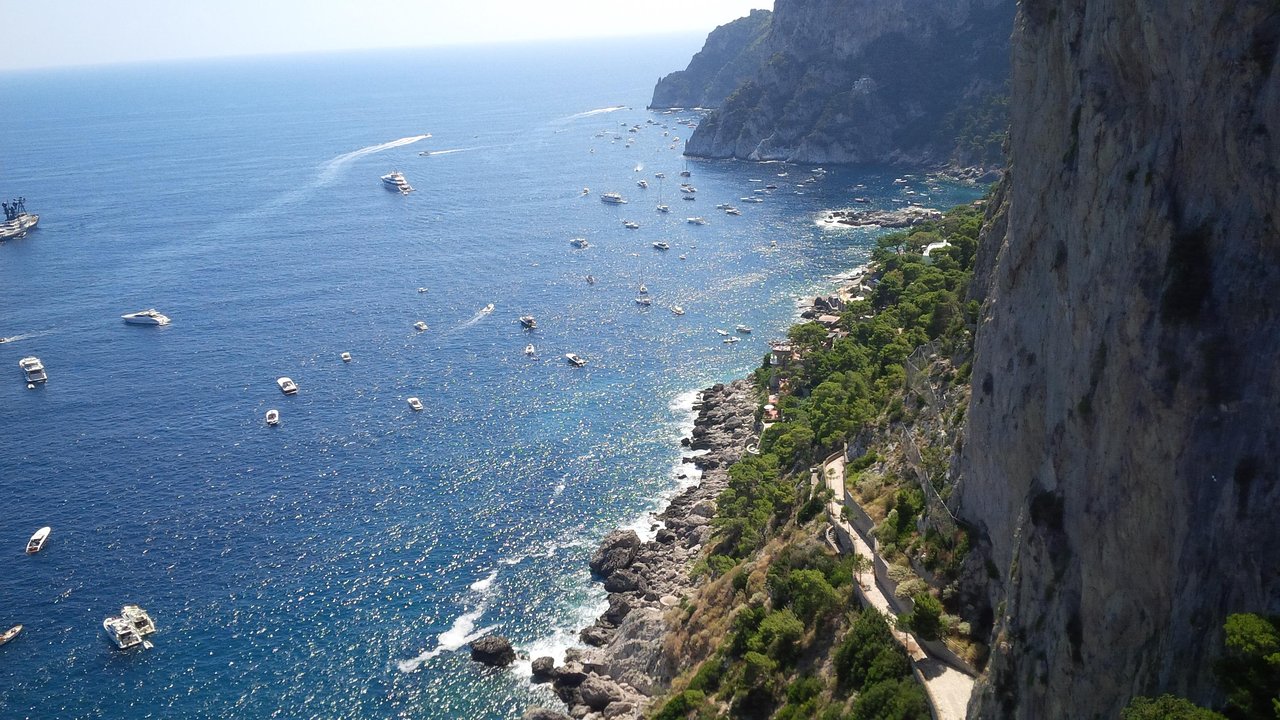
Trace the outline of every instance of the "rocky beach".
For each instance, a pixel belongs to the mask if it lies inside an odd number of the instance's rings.
[[[552,657],[535,658],[532,665],[533,681],[551,684],[556,694],[565,704],[568,712],[534,707],[525,714],[525,720],[613,720],[617,718],[641,718],[651,698],[665,691],[678,669],[664,651],[664,640],[671,626],[672,614],[692,592],[695,582],[689,572],[711,537],[716,498],[728,483],[728,469],[757,439],[755,420],[758,401],[751,381],[742,379],[705,389],[694,406],[697,415],[691,435],[681,441],[686,450],[683,462],[702,471],[700,481],[682,491],[657,515],[654,539],[646,542],[633,530],[617,530],[605,537],[590,560],[592,572],[608,590],[608,609],[579,635],[585,647],[568,650],[564,665],[555,666]]]

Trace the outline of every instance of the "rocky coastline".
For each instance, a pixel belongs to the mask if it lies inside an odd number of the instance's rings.
[[[915,206],[909,206],[896,210],[832,210],[824,214],[819,222],[824,225],[840,225],[850,227],[859,227],[874,226],[897,229],[912,227],[919,224],[940,220],[943,214],[940,210]]]
[[[757,440],[755,414],[759,403],[751,380],[742,379],[704,389],[694,407],[697,415],[691,435],[681,441],[686,451],[682,462],[701,471],[701,480],[679,493],[655,519],[658,526],[653,540],[643,541],[634,530],[617,530],[606,536],[591,558],[591,570],[608,592],[608,609],[579,635],[585,647],[569,649],[563,665],[555,666],[552,657],[536,658],[532,665],[533,681],[550,684],[568,711],[532,707],[525,713],[524,720],[608,720],[641,718],[652,699],[665,691],[678,670],[665,651],[665,639],[672,626],[668,616],[692,594],[695,583],[689,572],[711,537],[716,498],[728,483],[728,470]]]

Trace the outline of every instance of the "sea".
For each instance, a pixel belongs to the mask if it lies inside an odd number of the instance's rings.
[[[749,373],[797,317],[797,299],[833,289],[840,275],[864,263],[878,230],[823,228],[819,213],[865,195],[883,209],[914,200],[940,209],[978,197],[977,189],[900,178],[901,168],[686,160],[681,150],[699,113],[646,110],[655,80],[685,65],[703,38],[679,36],[237,59],[0,73],[0,196],[23,196],[41,224],[25,238],[0,245],[0,629],[25,626],[0,652],[0,718],[517,718],[529,704],[556,704],[548,689],[529,684],[527,659],[512,669],[491,669],[470,661],[465,643],[487,632],[504,633],[525,656],[561,655],[602,607],[604,593],[586,568],[594,544],[616,526],[653,531],[651,514],[684,483],[679,438],[690,429],[696,390]],[[117,650],[101,624],[128,602],[142,605],[159,625],[151,649]],[[30,354],[42,359],[50,380],[29,390],[17,362]],[[151,307],[173,319],[164,327],[127,326],[119,316]],[[24,555],[26,539],[41,525],[53,528],[44,552]],[[379,176],[401,170],[415,192],[388,192]],[[276,386],[284,375],[300,389],[287,397]],[[696,201],[682,201],[681,181],[697,187]],[[626,197],[624,206],[600,202],[610,190]],[[275,407],[282,421],[268,428],[263,415]],[[566,352],[586,358],[585,368],[570,367]],[[637,304],[642,284],[653,305]]]

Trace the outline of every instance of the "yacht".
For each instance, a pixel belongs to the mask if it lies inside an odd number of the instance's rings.
[[[672,313],[678,316],[686,314],[681,306],[676,305],[671,308]]]
[[[691,177],[691,175],[690,171],[686,170],[682,170],[679,174],[680,177],[684,177],[686,178]]]
[[[41,528],[35,532],[28,542],[26,549],[26,554],[36,554],[42,550],[51,532],[51,528],[47,526]]]
[[[666,242],[659,241],[651,244],[655,249],[662,250],[669,250],[670,246]]]
[[[620,194],[615,192],[605,193],[601,195],[601,201],[607,204],[625,204],[626,202]]]
[[[589,242],[584,238],[578,237],[574,238],[570,241],[570,245],[576,248],[580,249],[584,249],[589,247]]]
[[[340,355],[342,362],[347,363],[351,362],[352,358],[351,354],[348,352],[344,352]]]
[[[42,383],[48,380],[44,367],[38,357],[30,356],[21,359],[19,362],[20,368],[24,371],[28,384],[38,383]]]
[[[283,393],[287,395],[293,395],[297,393],[298,389],[296,383],[288,377],[279,377],[277,383]]]
[[[22,630],[23,626],[19,624],[14,626],[6,631],[2,634],[0,634],[0,645],[5,644],[15,638]]]
[[[586,365],[586,360],[573,353],[567,353],[565,357],[568,363],[575,367],[582,367]]]
[[[414,327],[418,332],[424,331],[428,329],[428,325],[423,321],[419,321],[414,323]]]
[[[409,184],[402,173],[398,171],[394,171],[381,177],[381,179],[387,189],[396,191],[402,194],[408,194],[414,190]]]
[[[414,412],[423,411],[423,405],[419,398],[415,397],[409,397],[407,400],[408,404]]]
[[[640,227],[638,223],[631,221],[623,221],[623,226],[628,229],[633,229],[631,230],[637,229]]]
[[[707,223],[706,218],[700,217],[693,217],[687,218],[687,223],[695,225],[706,225]]]
[[[126,649],[140,645],[147,649],[153,646],[144,638],[156,632],[156,626],[146,611],[136,605],[126,605],[122,607],[120,617],[108,617],[103,622],[103,627],[109,638],[121,649]]]
[[[537,323],[535,318],[530,315],[519,317],[519,320],[523,327],[530,330],[537,329]]]
[[[693,194],[697,193],[697,189],[691,185],[687,184],[682,184],[680,187],[680,192],[688,194]]]
[[[741,214],[740,210],[733,206],[729,206],[724,209],[724,211],[727,215],[740,216]]]
[[[279,423],[279,411],[273,408],[267,411],[265,415],[265,421],[268,426],[277,426]]]
[[[170,318],[158,312],[155,308],[128,314],[121,316],[126,324],[163,326],[170,323]]]
[[[752,328],[744,325],[738,324],[735,329],[739,333],[748,334],[752,333]]]
[[[642,179],[642,180],[637,181],[637,186],[641,188],[642,189],[647,189],[648,185],[647,181]]]
[[[524,354],[529,357],[534,357],[536,350],[534,344],[527,344],[524,350]]]

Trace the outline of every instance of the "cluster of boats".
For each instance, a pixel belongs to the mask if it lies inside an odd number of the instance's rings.
[[[148,613],[138,605],[123,605],[119,616],[108,616],[103,622],[103,628],[108,637],[118,649],[126,649],[141,645],[144,649],[154,647],[146,638],[156,632],[156,625]],[[35,555],[43,550],[51,533],[51,527],[46,526],[38,529],[31,537],[26,546],[25,552],[29,555]],[[0,634],[0,646],[10,642],[22,632],[24,625],[18,624]]]
[[[28,356],[20,359],[19,364],[29,389],[34,389],[39,385],[48,382],[48,374],[40,358],[36,356]],[[170,324],[170,319],[153,308],[147,310],[126,314],[121,316],[126,324],[141,325],[162,326]],[[11,338],[0,338],[0,344],[8,342]]]

